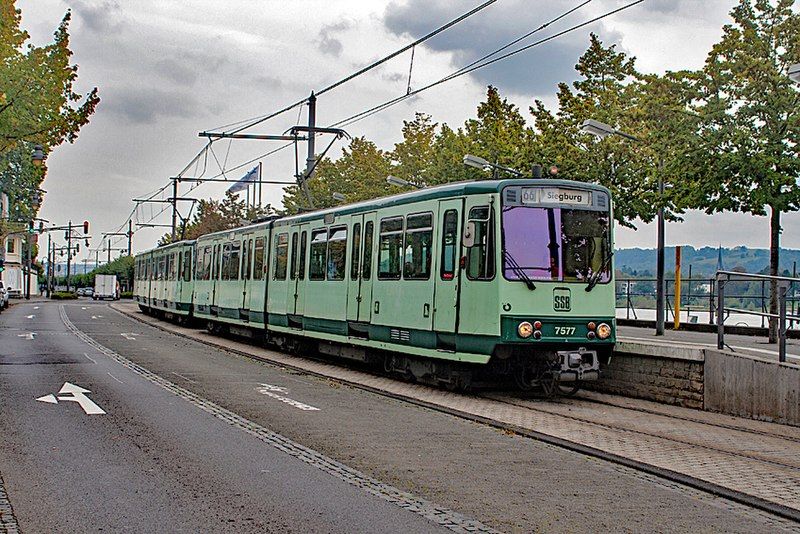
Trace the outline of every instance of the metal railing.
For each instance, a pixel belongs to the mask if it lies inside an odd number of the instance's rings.
[[[730,271],[718,271],[716,275],[717,299],[717,346],[720,350],[725,347],[724,338],[724,321],[727,313],[733,312],[761,316],[763,323],[764,318],[777,319],[778,349],[779,362],[786,362],[786,340],[788,327],[787,319],[800,320],[796,314],[787,315],[787,296],[793,284],[800,282],[800,278],[734,272]],[[777,282],[778,314],[729,307],[725,307],[725,289],[728,284],[745,280],[758,280],[763,284]]]
[[[744,278],[746,273],[732,273],[732,275],[743,275],[738,279],[726,280],[727,288],[723,297],[729,311],[760,316],[760,327],[765,328],[769,317],[770,283],[769,278],[759,279]],[[692,313],[708,312],[708,325],[715,325],[717,312],[717,278],[681,278],[680,302],[678,307],[681,313],[686,312],[690,322],[697,322],[697,314],[693,318]],[[639,319],[637,311],[655,309],[657,280],[653,278],[616,278],[616,305],[618,309],[625,308],[625,319]],[[797,282],[790,282],[786,298],[790,328],[800,324],[800,285],[800,278],[788,278]],[[668,316],[675,317],[675,278],[666,278],[665,283],[665,305]],[[754,315],[752,311],[761,311]]]

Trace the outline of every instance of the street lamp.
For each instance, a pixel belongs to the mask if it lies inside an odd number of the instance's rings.
[[[515,169],[507,167],[494,163],[489,162],[489,161],[474,155],[467,154],[463,158],[463,164],[471,167],[480,169],[484,171],[491,171],[496,175],[496,171],[503,171],[518,177],[523,177],[523,174]]]
[[[388,175],[386,179],[386,183],[400,187],[412,187],[417,189],[421,189],[423,187],[421,186],[403,179],[392,175]]]
[[[44,163],[45,156],[42,145],[38,144],[34,146],[34,150],[32,154],[32,161],[35,166],[39,167]]]
[[[791,65],[788,70],[788,74],[789,78],[795,82],[800,83],[800,63],[796,63]]]
[[[657,264],[656,313],[656,336],[664,335],[665,321],[665,281],[664,277],[665,263],[665,240],[664,211],[663,204],[660,201],[657,216]],[[586,119],[581,126],[581,132],[594,135],[602,139],[610,135],[616,135],[633,141],[640,142],[639,138],[621,131],[607,124],[591,119]],[[664,186],[662,173],[658,171],[658,188],[659,196],[663,201]]]
[[[346,201],[346,197],[345,195],[338,192],[333,192],[332,197],[335,201],[340,202],[344,202]]]

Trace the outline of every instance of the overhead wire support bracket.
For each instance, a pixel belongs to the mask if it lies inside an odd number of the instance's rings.
[[[292,136],[282,135],[243,134],[220,132],[205,132],[199,132],[198,136],[213,139],[241,139],[264,140],[289,141],[292,142],[308,140],[306,137],[299,137],[293,134]]]

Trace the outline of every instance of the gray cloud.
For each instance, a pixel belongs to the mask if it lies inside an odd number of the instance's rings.
[[[574,67],[578,59],[588,46],[588,33],[595,30],[607,45],[617,43],[620,35],[606,31],[599,23],[538,46],[517,55],[474,72],[473,76],[482,83],[496,85],[502,89],[524,94],[543,95],[552,94],[559,82],[573,80],[576,76]],[[512,0],[504,3],[502,9],[490,7],[426,42],[426,46],[434,50],[452,52],[455,66],[461,67],[506,44],[510,41],[538,27],[568,8],[561,2],[537,2],[535,10],[531,8],[531,2],[524,0]],[[391,3],[384,13],[384,23],[387,29],[397,35],[405,35],[419,38],[440,24],[455,17],[465,10],[463,5],[445,0],[410,0],[404,4]],[[587,10],[580,10],[567,18],[517,44],[505,52],[536,41],[588,18],[593,14]]]
[[[325,26],[320,30],[317,42],[318,48],[322,53],[336,57],[340,56],[343,49],[342,42],[333,35],[348,29],[352,26],[352,22],[344,20],[337,23]]]
[[[159,120],[171,118],[185,118],[199,115],[202,108],[194,96],[186,92],[148,88],[126,87],[120,90],[108,89],[104,92],[104,107],[106,111],[119,116],[135,124],[152,124]]]
[[[197,71],[194,67],[187,65],[187,62],[181,62],[172,58],[166,58],[156,62],[153,67],[153,71],[163,77],[182,85],[193,85],[197,79]]]
[[[121,16],[121,9],[119,3],[114,0],[91,1],[79,0],[71,0],[70,4],[86,27],[90,30],[98,33],[119,29],[122,23]]]

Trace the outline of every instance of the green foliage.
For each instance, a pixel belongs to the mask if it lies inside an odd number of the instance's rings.
[[[73,292],[59,291],[51,293],[51,299],[58,300],[66,300],[77,299],[77,295]]]
[[[190,240],[209,233],[231,229],[242,226],[243,221],[252,221],[275,212],[269,204],[261,208],[248,207],[246,202],[238,198],[236,194],[227,191],[225,197],[222,201],[208,200],[200,200],[193,218],[183,228],[179,228],[177,237],[178,241],[185,239]],[[160,239],[158,245],[162,246],[171,243],[171,233],[167,233]]]

